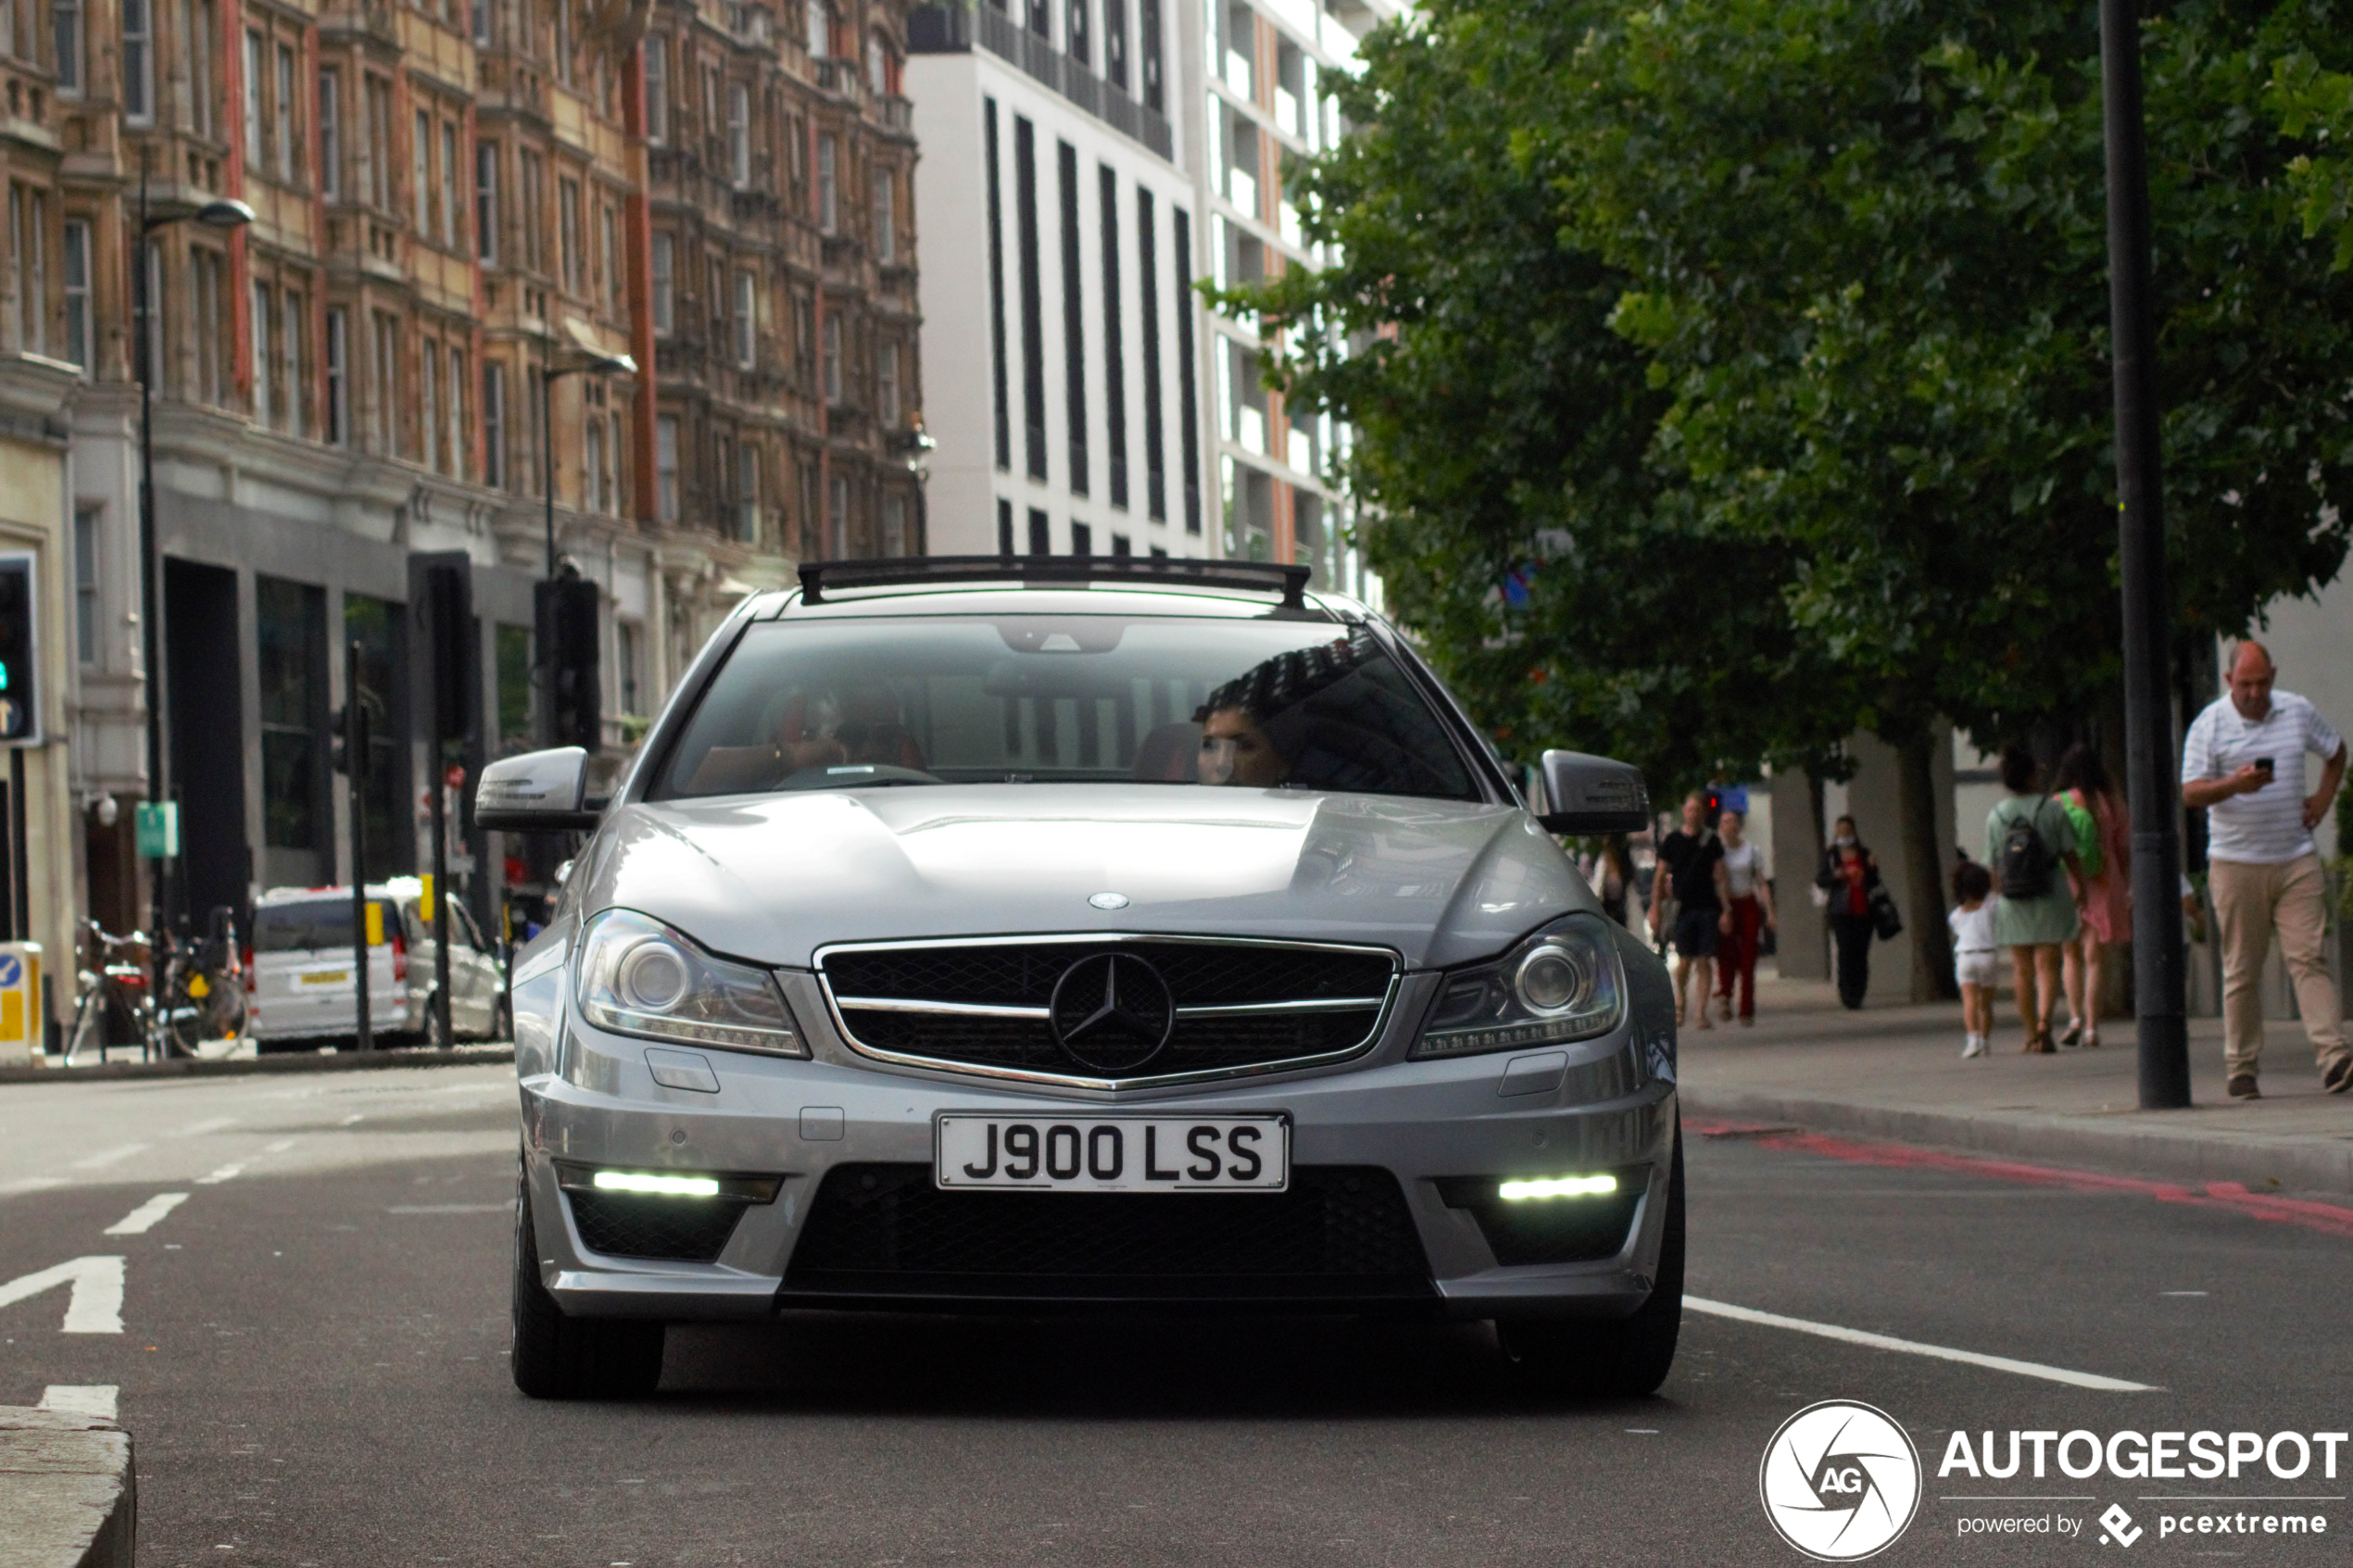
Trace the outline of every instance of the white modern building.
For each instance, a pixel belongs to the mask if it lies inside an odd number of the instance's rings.
[[[982,0],[975,6],[919,6],[911,19],[907,88],[922,157],[916,180],[926,264],[921,283],[926,431],[938,444],[929,466],[927,542],[932,554],[1216,555],[1219,539],[1210,490],[1203,354],[1208,320],[1193,289],[1203,257],[1196,186],[1176,157],[1199,139],[1181,122],[1199,100],[1184,92],[1176,21],[1160,0],[1016,0],[1017,13]]]

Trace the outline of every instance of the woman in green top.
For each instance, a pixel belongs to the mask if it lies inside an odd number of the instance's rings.
[[[2046,890],[2034,897],[2019,897],[2007,887],[1994,906],[1994,939],[2012,952],[2019,1012],[2028,1033],[2025,1053],[2052,1053],[2051,1017],[2060,987],[2062,945],[2077,936],[2079,920],[2077,905],[2082,880],[2071,822],[2062,803],[2037,791],[2038,767],[2032,756],[2020,746],[2005,746],[2000,759],[2001,779],[2010,797],[1995,805],[1987,821],[1988,860],[1999,884],[2007,879],[2005,848],[2015,823],[2030,822],[2040,847]]]

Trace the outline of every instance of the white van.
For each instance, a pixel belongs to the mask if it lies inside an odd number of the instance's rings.
[[[331,887],[270,889],[256,903],[247,974],[249,1030],[258,1047],[354,1038],[358,1031],[352,889]],[[422,915],[422,882],[407,876],[368,886],[370,1023],[379,1037],[424,1036],[434,1028],[434,942]],[[447,902],[454,930],[449,958],[452,1031],[460,1037],[502,1038],[506,1033],[503,977],[499,960],[460,902]]]

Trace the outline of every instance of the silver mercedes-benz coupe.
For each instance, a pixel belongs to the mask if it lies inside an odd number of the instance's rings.
[[[1554,835],[1639,830],[1648,808],[1634,769],[1568,751],[1545,754],[1535,805],[1400,634],[1359,603],[1306,589],[1306,568],[1137,558],[938,558],[803,567],[799,589],[747,599],[703,648],[609,800],[592,800],[583,751],[534,752],[484,770],[475,812],[486,829],[586,831],[547,930],[516,959],[511,984],[522,1133],[514,1285],[514,1378],[535,1397],[616,1397],[657,1386],[666,1323],[807,1310],[1303,1310],[1493,1319],[1504,1353],[1532,1380],[1578,1390],[1647,1393],[1666,1377],[1677,1340],[1685,1248],[1671,989],[1656,960],[1603,910]]]

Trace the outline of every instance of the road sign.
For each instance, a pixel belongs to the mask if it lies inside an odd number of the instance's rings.
[[[25,1062],[45,1047],[42,1037],[41,985],[42,947],[37,943],[0,943],[0,1062]]]
[[[142,859],[171,859],[180,855],[180,837],[176,801],[142,802],[135,810],[135,834],[137,852]]]

